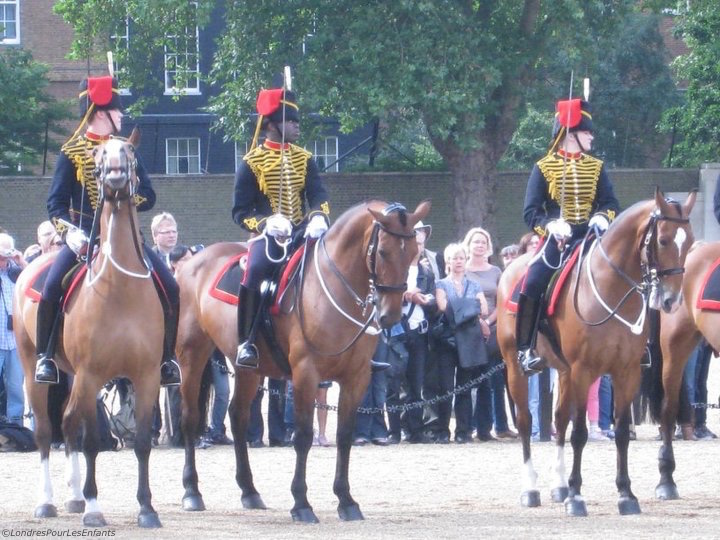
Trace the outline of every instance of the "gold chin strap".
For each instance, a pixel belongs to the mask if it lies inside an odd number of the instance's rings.
[[[84,116],[73,135],[71,138],[72,139],[76,138],[80,133],[82,129],[86,126],[90,115],[94,112],[95,108],[95,103],[91,102]]]
[[[548,152],[548,154],[552,154],[557,148],[561,139],[566,135],[566,129],[563,125],[563,127],[561,127],[555,139],[554,139]]]

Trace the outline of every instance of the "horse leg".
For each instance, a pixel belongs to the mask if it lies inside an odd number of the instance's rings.
[[[69,483],[73,491],[77,491],[80,476],[78,458],[78,454],[83,428],[85,432],[82,442],[86,463],[86,480],[82,491],[85,502],[85,510],[83,516],[83,527],[101,527],[107,525],[97,500],[97,488],[95,476],[95,464],[98,451],[98,442],[96,426],[96,394],[101,385],[89,379],[84,372],[79,372],[75,378],[69,401],[64,414],[62,424],[66,448],[66,456],[69,460],[70,476]]]
[[[540,493],[537,487],[537,474],[532,463],[530,442],[532,423],[528,402],[528,377],[521,373],[516,361],[516,354],[513,349],[513,353],[507,355],[510,360],[506,364],[509,390],[516,407],[516,426],[522,442],[523,456],[523,465],[521,503],[522,507],[537,507],[541,505]]]
[[[180,352],[179,357],[183,375],[181,387],[182,405],[182,418],[181,423],[185,447],[185,461],[183,471],[183,486],[185,490],[182,500],[183,511],[204,511],[206,508],[198,486],[198,477],[195,458],[195,442],[199,434],[200,417],[199,410],[199,393],[203,370],[209,355],[202,355],[202,351],[198,351],[181,343],[179,347]],[[183,337],[181,333],[181,341]]]
[[[293,366],[293,391],[295,430],[294,447],[296,454],[295,472],[291,485],[291,490],[295,503],[291,511],[292,521],[308,523],[318,523],[319,521],[307,499],[306,467],[308,453],[312,444],[313,434],[314,403],[318,382],[317,377],[305,376],[302,362]],[[342,444],[338,440],[338,447]]]
[[[158,528],[162,527],[157,513],[154,509],[151,502],[152,496],[149,483],[149,460],[152,444],[152,432],[153,410],[158,398],[160,382],[160,371],[154,368],[151,374],[145,374],[132,381],[136,391],[135,415],[136,419],[136,435],[134,450],[138,465],[138,484],[136,497],[140,506],[137,522],[140,528]]]
[[[568,496],[564,502],[566,514],[570,516],[581,517],[587,516],[587,510],[585,502],[581,494],[582,480],[581,470],[582,462],[582,454],[588,438],[588,432],[586,422],[586,412],[587,396],[590,383],[577,375],[578,371],[573,370],[569,377],[575,405],[573,421],[573,429],[571,435],[571,442],[573,449],[573,466],[568,481]]]
[[[615,400],[616,420],[615,439],[617,455],[617,466],[616,485],[619,493],[618,508],[621,515],[639,514],[641,510],[637,499],[631,490],[631,483],[628,471],[628,452],[630,437],[631,406],[634,394],[630,389],[637,389],[638,385],[624,379],[622,384],[615,384]],[[637,378],[641,369],[637,365]]]
[[[357,408],[363,397],[369,381],[369,374],[365,385],[359,380],[352,381],[352,384],[343,384],[340,388],[338,413],[336,469],[333,490],[339,500],[338,511],[340,519],[347,521],[362,520],[364,518],[359,506],[350,494],[349,477],[349,460],[356,420]]]
[[[247,430],[250,413],[250,406],[256,394],[260,378],[255,371],[237,368],[235,372],[235,389],[229,408],[236,460],[236,481],[242,492],[241,501],[244,508],[249,509],[266,509],[266,506],[254,485],[252,473],[249,461],[247,442]]]
[[[569,493],[564,455],[566,433],[570,418],[571,396],[569,389],[569,377],[567,371],[559,374],[558,386],[559,384],[558,400],[556,406],[554,417],[556,432],[556,456],[553,468],[554,481],[551,490],[551,501],[560,503],[565,501]]]
[[[57,517],[57,510],[53,500],[53,491],[49,467],[49,460],[51,437],[51,425],[47,410],[48,404],[48,390],[47,385],[40,385],[33,382],[32,375],[29,376],[26,370],[26,386],[34,415],[34,437],[40,453],[40,465],[39,501],[34,511],[34,517],[41,518]]]

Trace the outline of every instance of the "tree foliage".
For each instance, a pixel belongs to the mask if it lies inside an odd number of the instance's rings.
[[[704,161],[717,161],[720,153],[720,42],[717,37],[720,33],[720,11],[716,2],[712,0],[693,0],[692,2],[678,3],[677,34],[686,42],[690,52],[677,58],[674,63],[679,79],[687,82],[684,103],[666,112],[663,121],[663,126],[666,132],[673,132],[678,142],[674,147],[672,165],[677,166],[696,166]]]
[[[46,92],[48,67],[33,60],[32,55],[23,49],[8,48],[0,51],[0,138],[3,142],[0,146],[0,174],[18,174],[19,165],[25,167],[38,163],[46,144],[45,133],[60,133],[59,122],[70,116],[64,105],[58,103]]]

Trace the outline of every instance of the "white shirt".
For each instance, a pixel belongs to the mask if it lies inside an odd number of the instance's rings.
[[[411,330],[417,329],[418,327],[425,318],[423,307],[420,305],[416,305],[410,314],[411,307],[414,305],[412,303],[408,303],[403,306],[403,314],[407,315],[409,312],[408,325]],[[409,267],[407,284],[408,290],[412,290],[417,287],[418,269],[418,265],[412,265]]]

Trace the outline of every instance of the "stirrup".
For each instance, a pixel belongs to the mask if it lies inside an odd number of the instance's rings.
[[[546,368],[546,363],[544,359],[536,354],[531,348],[529,348],[518,352],[517,360],[521,368],[525,375],[533,375],[541,373]]]
[[[251,369],[256,369],[258,366],[259,353],[256,345],[248,341],[245,341],[238,346],[235,362],[235,365],[242,368]]]
[[[651,368],[652,364],[652,351],[650,346],[646,345],[643,355],[641,359],[640,364],[641,369],[647,369]]]
[[[161,386],[179,386],[182,382],[182,373],[179,364],[175,358],[172,358],[162,361],[160,369],[161,375]]]
[[[43,354],[37,361],[35,371],[34,379],[36,383],[43,384],[59,384],[59,371],[57,365],[53,359],[48,358]]]

